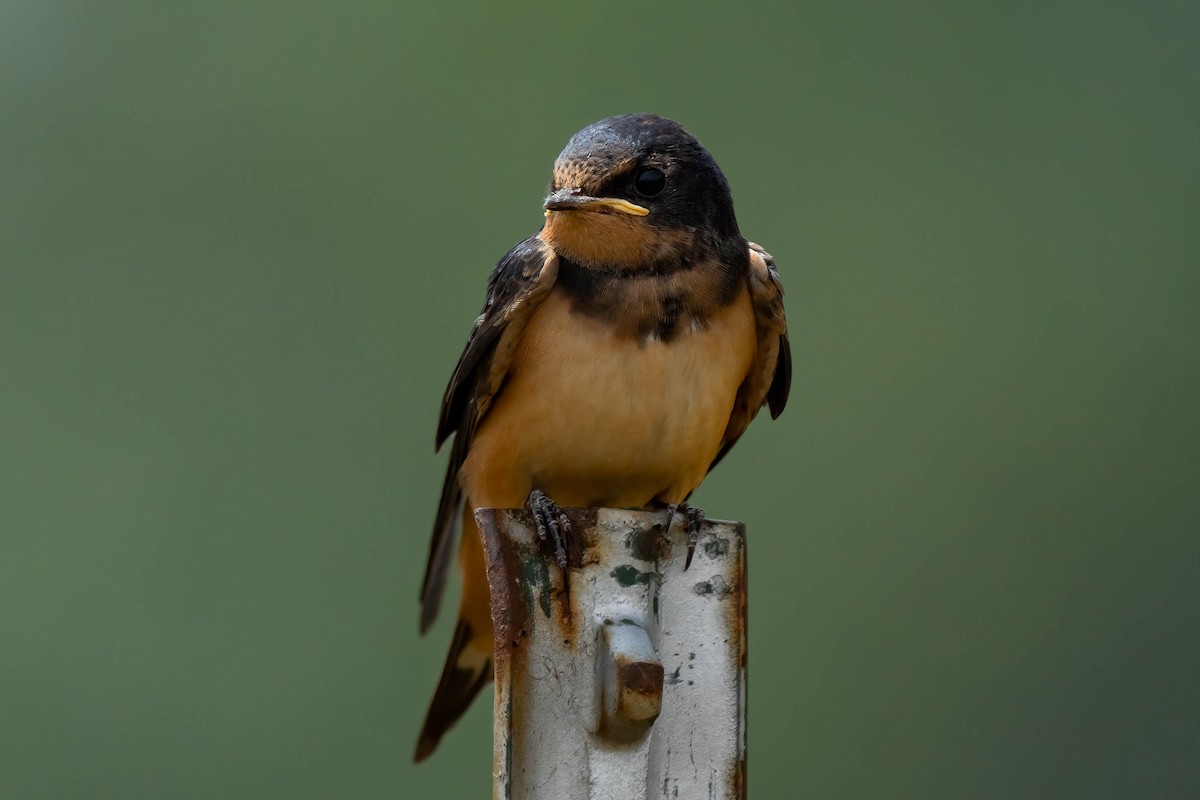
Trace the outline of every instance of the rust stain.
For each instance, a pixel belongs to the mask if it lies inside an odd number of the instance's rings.
[[[526,636],[529,628],[528,607],[523,600],[519,578],[521,574],[519,554],[504,546],[504,539],[499,526],[506,524],[508,511],[482,510],[474,513],[486,554],[487,578],[492,600],[492,612],[494,632],[494,667],[498,682],[509,674],[511,654],[520,647],[520,640]]]
[[[736,526],[736,540],[737,544],[736,561],[734,573],[737,577],[736,595],[737,599],[734,611],[736,615],[730,618],[731,625],[730,630],[735,631],[739,639],[741,678],[745,680],[747,666],[748,648],[748,600],[747,555],[746,532],[743,524],[739,523]]]
[[[596,538],[596,510],[591,508],[572,508],[564,510],[571,522],[573,534],[568,538],[566,551],[568,568],[565,574],[556,568],[552,569],[558,589],[558,621],[564,644],[574,650],[578,643],[577,633],[583,625],[582,610],[577,603],[572,603],[571,582],[582,580],[582,571],[585,561],[585,555],[591,548]]]
[[[568,541],[567,554],[568,565],[573,570],[577,570],[583,566],[585,554],[588,548],[586,540],[596,539],[596,527],[597,511],[593,508],[573,508],[564,510],[571,521],[574,534]]]
[[[748,699],[749,695],[748,676],[748,606],[747,547],[745,526],[739,522],[736,526],[736,539],[737,551],[734,572],[737,582],[734,615],[730,617],[731,629],[737,637],[736,644],[740,651],[738,680],[741,684],[741,729],[739,737],[739,755],[734,772],[732,795],[739,800],[746,800],[748,791]]]
[[[661,696],[664,683],[664,669],[661,664],[640,662],[624,663],[618,662],[617,667],[618,683],[623,689],[641,694]]]
[[[514,694],[513,677],[523,672],[522,657],[522,642],[529,632],[528,606],[523,600],[519,581],[519,554],[505,546],[501,527],[512,522],[509,513],[495,510],[482,510],[474,513],[486,557],[487,577],[491,599],[494,636],[493,668],[496,688],[494,712],[498,720],[506,721],[505,734],[494,751],[494,775],[506,777],[495,788],[497,797],[512,800],[512,768],[514,761],[514,733],[516,729],[513,702]]]

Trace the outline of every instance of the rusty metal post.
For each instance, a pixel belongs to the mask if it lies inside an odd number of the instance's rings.
[[[527,511],[482,508],[476,514],[486,554],[496,635],[494,789],[495,800],[632,800],[644,798],[679,800],[739,800],[745,797],[746,610],[744,528],[740,523],[706,521],[690,567],[685,572],[686,538],[678,517],[668,533],[662,529],[666,514],[610,509],[568,509],[577,546],[570,554],[569,584],[564,592],[560,570],[541,552]]]

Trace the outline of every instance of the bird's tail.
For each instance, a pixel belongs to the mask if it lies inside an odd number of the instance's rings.
[[[490,601],[482,548],[469,502],[463,514],[463,535],[460,544],[460,565],[464,582],[458,621],[442,673],[424,722],[413,759],[419,763],[431,754],[444,734],[461,717],[475,697],[493,677],[493,632],[490,611]]]
[[[470,623],[460,619],[437,687],[426,716],[415,751],[414,760],[419,763],[431,754],[444,734],[462,715],[475,697],[492,678],[492,643],[490,637],[483,648],[475,639]]]

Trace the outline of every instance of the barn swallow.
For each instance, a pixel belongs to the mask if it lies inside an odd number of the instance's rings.
[[[529,507],[550,553],[563,563],[562,543],[570,528],[561,506],[666,508],[668,515],[684,512],[693,535],[702,516],[685,501],[739,438],[764,404],[775,418],[782,412],[789,393],[791,366],[780,279],[771,255],[740,235],[728,182],[708,152],[678,123],[653,115],[624,115],[601,120],[574,134],[556,160],[542,230],[509,250],[490,276],[485,302],[443,396],[436,444],[454,436],[421,593],[421,631],[426,632],[436,616],[460,525],[459,559],[463,588],[457,625],[445,665],[418,741],[414,760],[423,761],[492,676],[493,633],[483,554],[472,510],[487,507]]]

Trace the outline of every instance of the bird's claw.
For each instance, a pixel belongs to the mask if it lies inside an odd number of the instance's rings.
[[[677,512],[686,516],[685,530],[688,538],[687,553],[684,567],[685,571],[690,567],[699,538],[700,528],[705,519],[705,514],[703,510],[689,505],[685,503],[669,504],[667,508],[667,518],[665,528],[668,532]]]
[[[548,496],[540,490],[535,490],[528,496],[527,505],[534,519],[537,535],[544,552],[553,558],[563,572],[565,587],[568,565],[568,546],[572,531],[570,520],[560,507]]]

